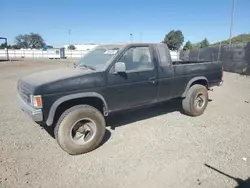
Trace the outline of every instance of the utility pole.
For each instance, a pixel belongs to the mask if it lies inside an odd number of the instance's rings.
[[[219,50],[218,51],[218,55],[217,60],[218,62],[220,58],[221,48],[222,46],[222,42],[220,42]]]
[[[234,19],[235,5],[235,0],[233,0],[233,4],[231,14],[231,19],[230,32],[230,44],[231,46],[232,35],[233,25]]]
[[[69,45],[72,45],[70,44],[71,42],[70,37],[71,33],[71,29],[68,30],[69,40]]]
[[[6,40],[5,45],[6,43],[7,56],[7,61],[11,60],[9,58],[8,43],[7,38],[4,40]]]
[[[130,33],[130,41],[132,44],[133,40],[133,35],[134,34]]]

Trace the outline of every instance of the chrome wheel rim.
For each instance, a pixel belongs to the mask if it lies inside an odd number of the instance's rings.
[[[206,98],[205,97],[203,94],[198,94],[197,97],[196,97],[194,102],[195,104],[196,109],[202,109],[204,107]]]
[[[86,118],[84,118],[79,120],[74,123],[71,129],[70,135],[73,142],[78,145],[83,145],[91,141],[94,137],[96,133],[96,125],[94,121],[90,119]]]

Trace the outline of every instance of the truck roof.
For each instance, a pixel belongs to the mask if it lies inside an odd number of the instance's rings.
[[[148,45],[152,44],[155,45],[165,44],[163,43],[156,43],[142,42],[138,43],[138,42],[133,43],[129,42],[131,43],[115,43],[103,44],[96,47],[97,48],[105,48],[109,49],[116,48],[124,48],[125,46],[138,45],[144,45],[142,44]]]
[[[111,43],[99,45],[100,46],[119,46],[134,45],[149,44],[164,44],[162,43],[145,42],[130,42],[128,43]]]

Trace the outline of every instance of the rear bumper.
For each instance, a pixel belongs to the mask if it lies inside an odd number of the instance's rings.
[[[222,80],[218,80],[218,81],[211,83],[209,83],[209,88],[211,88],[217,86],[222,86],[224,81]]]
[[[223,85],[223,81],[224,82],[222,79],[221,82],[217,85],[219,86]]]
[[[41,109],[36,109],[27,104],[19,95],[19,93],[17,96],[20,107],[23,112],[30,117],[33,121],[38,122],[42,122],[43,120],[43,114]]]

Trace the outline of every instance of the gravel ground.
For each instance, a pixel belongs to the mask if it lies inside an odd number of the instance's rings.
[[[118,188],[133,187],[155,187],[160,188],[173,187],[180,188],[191,187],[220,188],[238,186],[237,182],[245,184],[250,182],[250,153],[249,149],[250,143],[250,78],[230,73],[224,73],[225,84],[221,87],[217,87],[209,94],[211,99],[205,112],[202,116],[194,118],[186,116],[180,113],[176,105],[172,102],[150,108],[111,117],[108,121],[106,139],[101,147],[85,155],[71,156],[61,150],[54,139],[44,130],[27,118],[19,109],[16,99],[16,83],[18,78],[33,72],[67,66],[68,60],[25,60],[21,61],[14,61],[10,63],[0,62],[0,120],[0,187],[9,188],[64,187]],[[206,166],[205,163],[237,179],[229,178]]]

